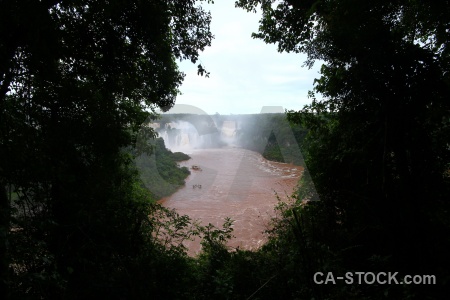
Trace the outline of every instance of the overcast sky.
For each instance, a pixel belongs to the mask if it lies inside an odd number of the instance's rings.
[[[242,9],[234,7],[234,0],[218,0],[213,4],[209,5],[202,3],[206,10],[210,10],[212,15],[211,30],[215,37],[211,46],[201,53],[199,63],[194,65],[189,60],[179,63],[180,70],[187,74],[181,89],[182,95],[178,96],[176,104],[186,104],[178,107],[194,106],[208,114],[237,114],[260,113],[263,106],[281,106],[285,109],[300,109],[309,102],[307,98],[307,92],[313,88],[313,79],[319,77],[318,71],[320,67],[319,62],[311,69],[302,66],[306,58],[303,54],[285,53],[278,53],[275,44],[266,44],[261,40],[251,38],[251,33],[258,30],[260,14],[249,13]],[[200,62],[210,74],[208,78],[197,75],[197,66]],[[175,113],[176,109],[168,112]]]

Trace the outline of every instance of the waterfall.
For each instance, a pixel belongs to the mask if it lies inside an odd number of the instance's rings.
[[[192,123],[180,120],[175,122],[167,123],[164,128],[160,128],[157,130],[159,137],[163,138],[164,141],[167,148],[174,152],[178,151],[188,153],[195,149],[216,148],[234,144],[236,132],[236,122],[232,121],[225,121],[221,128],[214,127],[210,130],[200,129],[204,133],[199,134],[199,130]]]

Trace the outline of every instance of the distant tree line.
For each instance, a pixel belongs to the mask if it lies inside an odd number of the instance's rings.
[[[268,114],[214,115],[174,114],[164,114],[156,121],[159,125],[159,129],[157,129],[160,134],[167,133],[168,138],[171,143],[175,143],[181,134],[181,130],[170,126],[171,122],[175,124],[180,121],[188,122],[193,128],[199,136],[208,134],[212,142],[204,147],[222,147],[228,144],[222,140],[221,134],[222,127],[225,121],[230,121],[235,123],[237,127],[231,140],[236,145],[260,153],[267,159],[280,162],[292,163],[299,165],[304,164],[300,149],[303,141],[308,131],[299,124],[289,122],[285,114],[280,113],[278,114]]]
[[[234,118],[239,125],[236,134],[236,143],[244,148],[258,152],[267,159],[280,162],[290,163],[303,166],[304,162],[301,152],[301,145],[308,131],[299,124],[289,123],[285,114],[255,114],[253,115],[244,115],[234,116]]]

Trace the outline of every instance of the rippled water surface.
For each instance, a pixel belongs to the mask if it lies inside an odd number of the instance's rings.
[[[191,168],[193,164],[199,166],[201,170],[191,170],[191,174],[186,180],[186,185],[180,189],[176,193],[162,201],[163,205],[170,208],[175,208],[179,213],[188,215],[194,219],[198,219],[205,225],[209,223],[219,226],[223,223],[226,216],[234,220],[234,237],[229,243],[230,247],[240,247],[240,249],[254,249],[262,245],[266,241],[263,233],[270,218],[274,213],[273,209],[277,202],[276,193],[283,199],[292,193],[302,173],[302,167],[287,164],[268,161],[259,154],[255,152],[239,148],[223,148],[221,149],[208,149],[194,150],[189,155],[193,158],[180,164]],[[191,254],[195,254],[201,249],[198,241],[192,242],[186,242]],[[201,188],[193,187],[201,184]]]

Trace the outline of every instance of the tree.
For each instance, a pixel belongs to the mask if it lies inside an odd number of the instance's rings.
[[[1,1],[0,6],[0,188],[0,260],[2,297],[7,298],[8,272],[13,253],[7,253],[8,235],[14,243],[16,235],[30,240],[37,248],[25,249],[25,259],[15,264],[19,273],[50,274],[50,268],[62,277],[62,282],[75,277],[83,283],[83,269],[96,260],[87,244],[108,245],[114,231],[101,232],[110,224],[126,216],[117,213],[132,201],[125,191],[130,189],[132,175],[129,157],[120,150],[133,143],[139,126],[159,107],[167,111],[173,104],[184,76],[176,66],[176,59],[188,59],[195,63],[200,51],[209,45],[213,37],[209,29],[210,15],[192,1],[93,1],[89,0],[69,1],[48,0],[44,1]],[[34,251],[40,261],[31,262],[28,255]],[[116,208],[112,212],[104,207]],[[78,289],[75,283],[71,291]],[[7,194],[6,186],[11,188]]]
[[[448,272],[440,266],[449,259],[443,254],[449,246],[448,233],[448,215],[450,151],[448,142],[450,138],[450,47],[450,3],[446,1],[357,1],[353,0],[315,1],[265,1],[239,0],[235,5],[251,11],[260,5],[262,11],[259,32],[252,35],[269,43],[278,43],[278,51],[303,52],[309,55],[305,65],[310,66],[317,60],[322,60],[321,77],[315,80],[314,90],[310,94],[313,103],[299,112],[292,112],[288,115],[292,121],[305,123],[310,130],[307,149],[307,165],[321,198],[321,205],[334,212],[333,223],[342,225],[349,234],[349,239],[339,245],[340,249],[357,245],[347,256],[348,267],[370,266],[376,256],[386,258],[392,268],[407,273],[438,273],[448,277]]]

